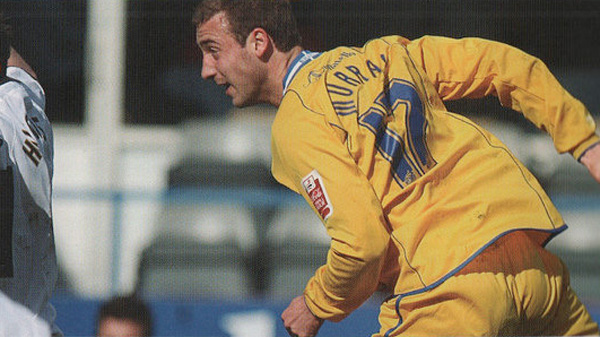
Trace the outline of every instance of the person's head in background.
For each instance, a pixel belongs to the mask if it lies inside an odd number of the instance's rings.
[[[150,310],[146,303],[136,296],[117,296],[104,303],[99,309],[96,322],[96,336],[101,337],[143,337],[152,336],[152,319]]]

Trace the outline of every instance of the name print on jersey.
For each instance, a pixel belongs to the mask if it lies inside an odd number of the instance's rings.
[[[308,76],[308,80],[306,85],[310,84],[315,80],[321,77],[325,72],[329,70],[333,70],[346,58],[348,58],[356,55],[356,53],[352,52],[342,52],[337,60],[324,66],[320,69],[311,71]]]
[[[301,182],[305,190],[312,202],[315,208],[323,220],[327,220],[331,216],[333,212],[333,208],[323,184],[323,180],[318,171],[314,170],[307,175],[307,176],[303,178]]]
[[[22,129],[23,134],[26,136],[22,149],[28,157],[38,167],[39,163],[43,158],[43,156],[40,150],[39,145],[36,139],[45,139],[45,136],[42,130],[37,124],[40,121],[35,117],[26,116],[26,122],[30,130]]]
[[[407,79],[399,78],[386,78],[383,86],[375,98],[367,104],[363,100],[359,107],[358,92],[365,83],[378,77],[386,66],[387,60],[383,53],[372,59],[363,60],[359,63],[345,65],[335,72],[326,84],[333,108],[337,115],[341,117],[352,115],[356,115],[359,126],[364,127],[375,136],[375,145],[380,155],[389,162],[392,175],[395,180],[403,189],[431,169],[436,163],[430,153],[426,140],[428,123],[425,117],[424,105],[415,84]]]

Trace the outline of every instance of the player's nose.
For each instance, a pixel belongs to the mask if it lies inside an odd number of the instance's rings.
[[[216,74],[217,73],[216,68],[214,64],[208,57],[204,57],[202,63],[201,75],[203,79],[207,80],[213,78]]]

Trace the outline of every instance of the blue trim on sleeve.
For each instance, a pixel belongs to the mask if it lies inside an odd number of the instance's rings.
[[[596,142],[591,145],[583,151],[577,160],[579,162],[581,162],[581,160],[586,153],[594,147],[600,145],[600,141]]]
[[[487,248],[501,238],[511,233],[519,231],[533,231],[549,233],[550,235],[548,239],[541,244],[544,246],[553,238],[567,229],[569,227],[565,224],[560,227],[549,230],[545,230],[530,228],[520,228],[507,231],[496,236],[472,255],[464,262],[437,281],[420,289],[397,295],[396,296],[395,310],[399,318],[399,321],[397,325],[386,332],[384,336],[387,337],[403,323],[403,320],[400,314],[400,300],[406,297],[423,293],[435,288],[443,283],[462,269],[472,261]]]

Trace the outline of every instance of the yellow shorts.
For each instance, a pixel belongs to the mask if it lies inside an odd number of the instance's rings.
[[[379,319],[381,330],[372,336],[481,336],[504,335],[599,335],[598,323],[594,322],[588,312],[569,285],[569,273],[561,260],[531,240],[525,232],[515,232],[500,239],[485,250],[459,272],[436,287],[425,292],[388,300],[382,304]]]

